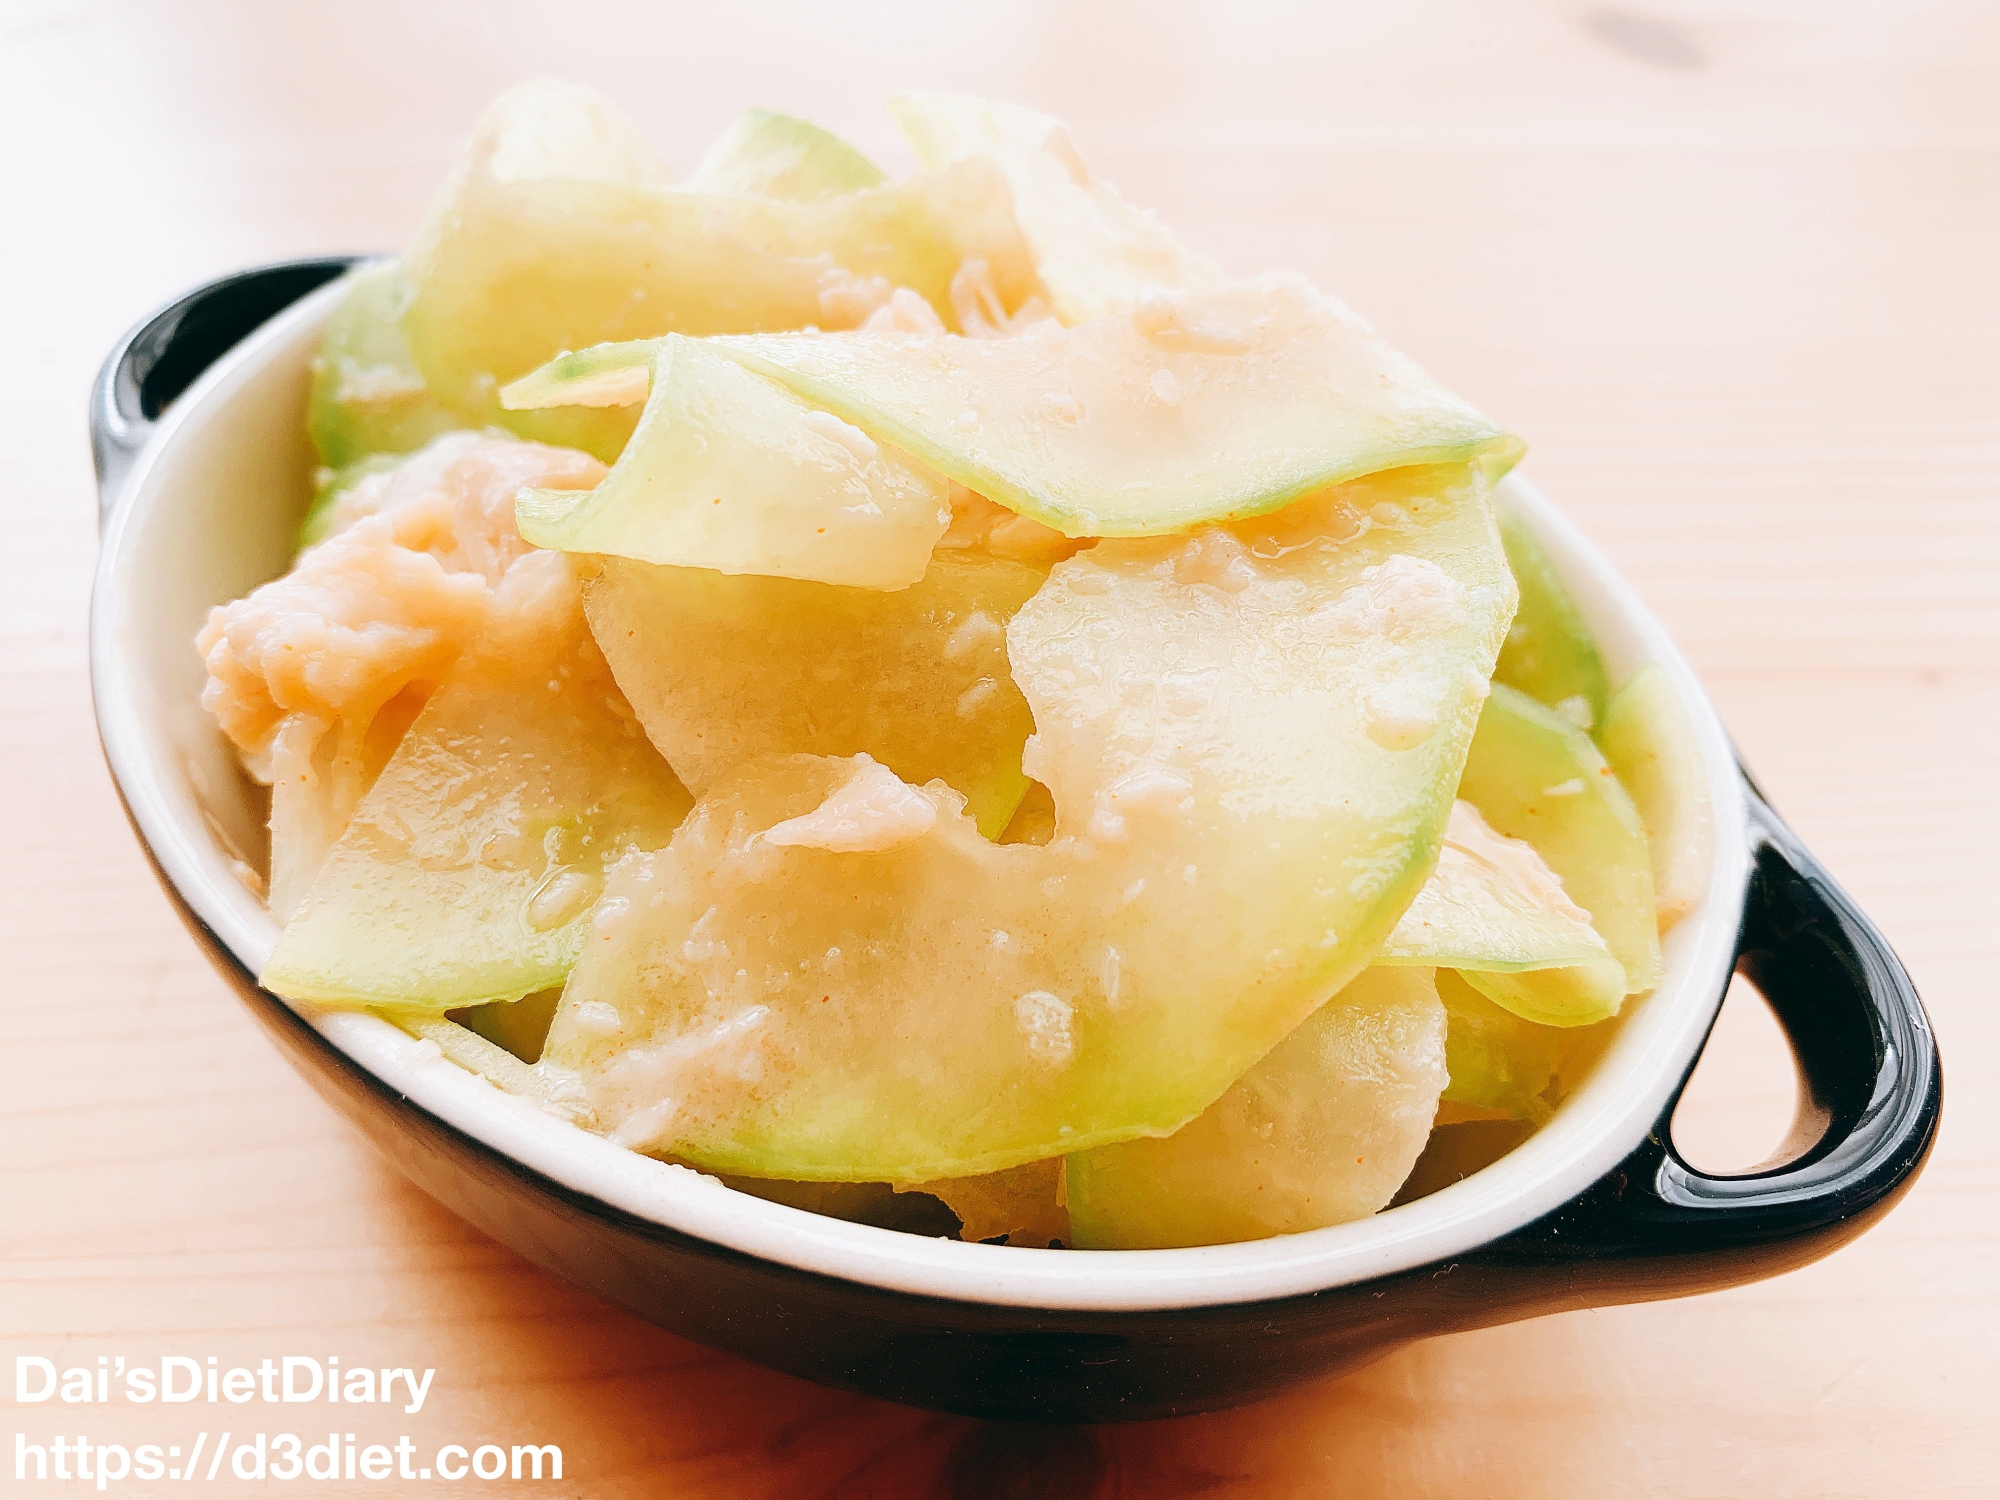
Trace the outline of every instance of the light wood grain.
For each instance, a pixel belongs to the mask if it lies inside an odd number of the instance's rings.
[[[1994,1419],[2000,1014],[1992,1001],[2000,864],[2000,13],[1984,2],[1306,5],[561,4],[283,6],[234,0],[16,0],[0,9],[0,396],[6,584],[0,591],[0,938],[8,955],[0,1084],[0,1357],[326,1354],[441,1371],[420,1416],[343,1415],[369,1439],[560,1442],[571,1478],[537,1491],[585,1496],[1894,1496],[1991,1495],[2000,1442]],[[753,101],[815,116],[898,162],[878,98],[909,83],[970,87],[1055,109],[1104,171],[1232,267],[1294,266],[1347,297],[1450,383],[1530,438],[1530,470],[1607,550],[1686,647],[1773,797],[1901,947],[1935,1015],[1952,1095],[1942,1142],[1922,1184],[1880,1230],[1810,1270],[1717,1297],[1569,1316],[1418,1345],[1364,1372],[1234,1414],[1097,1434],[983,1428],[819,1390],[676,1341],[537,1272],[432,1207],[343,1130],[262,1041],[177,927],[124,826],[94,746],[84,662],[84,610],[95,540],[82,397],[101,350],[138,314],[204,275],[281,254],[397,245],[487,96],[545,70],[608,88],[686,165],[736,108]],[[1792,1086],[1773,1036],[1732,1007],[1686,1115],[1690,1144],[1725,1166],[1770,1146]],[[11,1483],[12,1431],[175,1442],[194,1424],[158,1407],[10,1409],[0,1469]]]

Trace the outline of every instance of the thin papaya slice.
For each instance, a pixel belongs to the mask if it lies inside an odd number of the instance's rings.
[[[1061,120],[1023,107],[960,94],[914,91],[891,96],[889,111],[927,169],[937,171],[967,160],[992,160],[1004,175],[1013,193],[1016,216],[1035,254],[1037,271],[1062,321],[1071,325],[1093,321],[1132,304],[1146,289],[1181,289],[1221,280],[1217,265],[1183,248],[1149,212],[1127,203],[1111,185],[1090,174]]]
[[[1529,1021],[1490,1000],[1470,985],[1464,975],[1441,969],[1437,974],[1437,990],[1447,1017],[1446,1058],[1449,1080],[1441,1100],[1461,1118],[1506,1118],[1539,1126],[1547,1121],[1609,1039],[1607,1024],[1562,1028]]]
[[[1592,635],[1553,560],[1522,516],[1505,504],[1496,507],[1504,546],[1522,598],[1493,678],[1560,712],[1587,732],[1603,723],[1609,699],[1608,679]]]
[[[525,490],[517,501],[516,520],[524,538],[541,546],[673,565],[884,590],[904,589],[923,577],[933,548],[952,518],[947,482],[829,413],[813,409],[786,388],[714,352],[702,342],[671,335],[653,344],[611,346],[619,351],[647,348],[646,405],[635,431],[606,478],[590,492]],[[602,366],[527,393],[527,399],[551,405],[569,393],[593,394],[613,370]]]
[[[523,996],[562,983],[582,942],[592,905],[620,857],[665,844],[692,801],[625,705],[585,623],[577,583],[561,554],[535,553],[516,561],[497,588],[484,635],[461,654],[371,786],[275,946],[259,982],[289,999],[430,1014]]]
[[[405,294],[395,261],[369,262],[346,274],[346,291],[329,318],[312,362],[306,426],[324,467],[333,471],[346,470],[372,456],[413,452],[442,433],[468,424],[433,395],[412,358],[400,324]]]
[[[706,156],[687,185],[689,191],[718,195],[752,196],[806,204],[885,185],[887,177],[873,162],[846,141],[814,124],[795,117],[755,108],[744,111]]]
[[[1070,330],[1047,322],[1015,337],[991,340],[857,333],[834,336],[782,334],[717,337],[712,346],[981,495],[1070,536],[1142,536],[1265,514],[1328,486],[1398,467],[1479,462],[1493,479],[1515,460],[1520,445],[1385,344],[1367,324],[1296,276],[1271,275],[1171,294],[1149,292],[1131,308]]]
[[[1650,663],[1635,673],[1613,698],[1598,737],[1605,755],[1639,812],[1652,859],[1655,898],[1660,927],[1665,930],[1695,906],[1706,892],[1712,851],[1712,808],[1704,760],[1691,722],[1665,670]]]
[[[1446,1019],[1428,968],[1369,968],[1313,1014],[1194,1120],[1165,1139],[1133,1140],[1070,1156],[1067,1162],[1067,1197],[1074,1247],[1081,1249],[1168,1248],[1243,1241],[1312,1229],[1369,1216],[1390,1202],[1424,1148],[1446,1080]]]
[[[746,577],[605,559],[584,592],[589,619],[621,688],[650,737],[689,788],[700,796],[744,761],[768,754],[871,755],[914,785],[939,778],[963,797],[982,834],[998,838],[1028,789],[1020,758],[1035,722],[1008,666],[1007,624],[1048,577],[1048,569],[968,550],[938,553],[921,582],[894,594],[779,578]]]
[[[1366,965],[1430,871],[1513,596],[1479,472],[1464,467],[1381,475],[1271,519],[1179,537],[1102,543],[1063,561],[1007,626],[1007,656],[1035,717],[1023,769],[1051,791],[1058,826],[1047,844],[989,842],[946,786],[910,786],[874,760],[797,756],[754,759],[709,789],[667,850],[619,866],[565,993],[543,1059],[583,1080],[602,1130],[623,1143],[746,1176],[906,1183],[965,1177],[1185,1125]],[[1358,533],[1347,522],[1378,510],[1383,519]]]
[[[1436,867],[1374,961],[1378,964],[1413,964],[1478,972],[1490,976],[1486,983],[1502,985],[1545,1024],[1586,1025],[1616,1013],[1627,991],[1625,971],[1592,926],[1588,914],[1571,900],[1559,879],[1530,844],[1496,834],[1469,802],[1455,802]]]
[[[1627,994],[1644,993],[1658,984],[1662,971],[1650,853],[1640,815],[1596,745],[1569,719],[1511,688],[1496,683],[1487,699],[1459,787],[1459,796],[1472,803],[1494,830],[1530,844],[1560,879],[1568,898],[1590,915],[1591,923],[1623,970]],[[1480,992],[1528,1020],[1554,1024],[1577,1024],[1574,1011],[1549,1004],[1549,996],[1512,974],[1466,970],[1465,977]]]
[[[874,303],[860,291],[908,288],[927,300],[947,327],[957,327],[951,283],[975,259],[1007,309],[1023,304],[1038,289],[1003,180],[989,163],[967,163],[943,173],[807,202],[673,189],[638,131],[601,97],[577,86],[545,81],[518,88],[494,103],[403,260],[410,299],[402,322],[416,366],[436,396],[475,421],[498,423],[522,434],[614,459],[631,429],[634,414],[621,408],[507,412],[496,399],[499,388],[564,352],[603,342],[665,335],[854,326]]]

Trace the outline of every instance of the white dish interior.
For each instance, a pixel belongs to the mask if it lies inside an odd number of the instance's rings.
[[[1538,1133],[1492,1165],[1437,1193],[1358,1222],[1251,1243],[1182,1250],[1055,1252],[934,1240],[830,1219],[739,1193],[704,1175],[640,1156],[550,1116],[435,1055],[435,1050],[369,1014],[319,1012],[310,1018],[328,1040],[391,1087],[457,1128],[553,1179],[631,1214],[764,1259],[884,1288],[961,1300],[1056,1309],[1130,1310],[1235,1303],[1290,1296],[1378,1277],[1462,1254],[1560,1207],[1633,1151],[1663,1113],[1707,1032],[1731,968],[1749,863],[1744,796],[1729,741],[1686,661],[1628,588],[1539,491],[1518,477],[1507,480],[1588,617],[1614,682],[1651,660],[1670,672],[1695,726],[1708,767],[1715,818],[1711,879],[1703,903],[1665,937],[1666,979],[1652,995],[1634,1004],[1597,1070]],[[261,971],[278,931],[268,912],[239,876],[239,858],[261,863],[263,808],[222,735],[197,702],[205,676],[191,641],[207,611],[285,570],[314,460],[302,426],[310,358],[340,285],[311,294],[230,351],[171,407],[132,469],[104,537],[93,605],[91,673],[107,756],[145,839],[182,897],[252,973]]]

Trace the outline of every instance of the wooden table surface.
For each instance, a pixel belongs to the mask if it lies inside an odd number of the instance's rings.
[[[1989,2],[1250,4],[899,4],[273,4],[247,0],[9,0],[0,7],[0,442],[7,570],[0,609],[0,939],[8,955],[0,1086],[0,1357],[219,1356],[223,1367],[292,1352],[439,1370],[422,1414],[343,1416],[366,1440],[559,1442],[571,1477],[525,1490],[583,1496],[1982,1496],[1996,1493],[1999,1008],[1992,997],[2000,898],[2000,18]],[[1415,1346],[1359,1374],[1216,1417],[1094,1433],[982,1427],[819,1389],[685,1344],[550,1278],[455,1221],[386,1169],[287,1069],[195,953],[142,864],[101,765],[89,712],[84,615],[95,542],[83,397],[103,349],[140,313],[213,272],[288,254],[397,246],[487,97],[537,71],[576,76],[619,97],[684,167],[742,104],[808,113],[898,163],[880,96],[917,83],[1016,97],[1065,115],[1093,164],[1233,268],[1295,267],[1352,301],[1446,381],[1530,439],[1529,470],[1608,552],[1685,646],[1775,800],[1901,948],[1936,1018],[1952,1099],[1941,1143],[1921,1184],[1882,1228],[1814,1268],[1719,1296],[1559,1317]],[[1734,1002],[1682,1120],[1688,1149],[1714,1167],[1753,1161],[1781,1135],[1793,1084],[1773,1028],[1753,997]],[[209,1407],[12,1407],[0,1470],[12,1484],[12,1437],[177,1442]],[[360,1480],[305,1486],[315,1494],[380,1493]]]

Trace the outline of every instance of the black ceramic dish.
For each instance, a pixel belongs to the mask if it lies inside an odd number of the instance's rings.
[[[1186,1251],[1074,1253],[959,1244],[840,1223],[749,1197],[576,1131],[460,1072],[370,1016],[300,1014],[254,980],[275,929],[237,873],[258,856],[257,803],[195,703],[201,671],[188,642],[205,608],[284,570],[311,460],[300,425],[308,360],[345,259],[249,270],[197,290],[139,326],[110,355],[93,397],[92,426],[107,530],[93,613],[93,679],[106,754],[139,837],[188,928],[292,1063],[397,1166],[445,1205],[529,1258],[678,1333],[798,1375],[899,1401],[988,1417],[1050,1421],[1135,1420],[1228,1406],[1376,1357],[1409,1340],[1551,1312],[1707,1291],[1783,1272],[1830,1252],[1884,1215],[1920,1171],[1938,1128],[1942,1078],[1929,1024],[1906,974],[1883,939],[1742,776],[1686,665],[1610,571],[1531,488],[1509,481],[1597,628],[1615,671],[1656,659],[1669,667],[1702,734],[1716,801],[1716,869],[1705,901],[1668,936],[1668,979],[1631,1014],[1596,1073],[1534,1138],[1464,1181],[1360,1223],[1255,1244]],[[1762,990],[1792,1042],[1803,1084],[1799,1124],[1777,1164],[1739,1177],[1704,1175],[1675,1154],[1667,1125],[1734,967]]]

